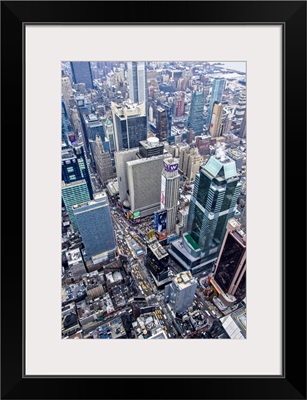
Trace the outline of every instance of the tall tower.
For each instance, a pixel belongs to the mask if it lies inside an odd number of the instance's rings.
[[[110,144],[110,151],[113,153],[115,149],[114,136],[114,129],[113,124],[110,118],[108,118],[105,122],[104,127],[105,135],[108,140]]]
[[[246,110],[245,110],[243,118],[241,124],[240,128],[239,135],[241,138],[246,138]]]
[[[215,102],[213,106],[211,121],[210,126],[210,134],[212,138],[214,138],[220,136],[221,131],[222,127],[222,123],[223,107],[221,103]]]
[[[106,185],[107,181],[113,178],[113,169],[112,164],[111,157],[109,152],[105,152],[104,150],[102,141],[99,135],[97,135],[96,138],[94,150],[94,158],[97,171],[99,177],[102,184],[102,185]]]
[[[216,155],[211,157],[205,165],[201,166],[200,171],[196,175],[193,195],[191,199],[188,218],[187,231],[182,238],[182,244],[176,242],[172,242],[172,248],[169,250],[182,265],[187,268],[191,268],[205,266],[211,267],[213,261],[217,260],[217,255],[222,243],[226,229],[227,221],[234,216],[237,200],[242,186],[237,173],[235,162],[225,155],[222,151],[218,151]]]
[[[197,135],[202,134],[203,130],[204,120],[204,113],[205,97],[203,92],[199,91],[194,91],[192,95],[191,105],[190,112],[188,119],[188,128],[192,128],[194,131],[196,136]]]
[[[84,179],[86,182],[90,198],[92,198],[93,190],[88,167],[87,162],[84,151],[82,146],[78,146],[73,148],[66,148],[62,149],[62,180],[66,183],[72,183]]]
[[[71,66],[73,82],[76,84],[79,83],[85,83],[86,88],[88,89],[92,89],[93,87],[93,82],[92,73],[91,69],[90,62],[71,62],[70,64]]]
[[[82,180],[78,180],[74,182],[68,183],[62,182],[62,198],[72,226],[74,231],[78,231],[78,227],[73,210],[73,206],[77,204],[85,202],[90,200],[90,196],[86,182],[83,178]]]
[[[147,84],[146,79],[146,71],[145,62],[128,62],[128,73],[129,93],[129,97],[132,101],[134,103],[146,102],[147,98],[146,93],[146,88]]]
[[[157,129],[156,133],[158,138],[162,141],[166,141],[168,137],[168,121],[167,114],[166,110],[163,107],[159,106],[156,109],[156,129]]]
[[[127,101],[119,105],[115,103],[111,102],[111,107],[113,119],[114,126],[115,140],[115,150],[118,151],[125,149],[133,148],[138,146],[139,142],[146,139],[147,133],[147,123],[145,103],[132,103]]]
[[[222,100],[223,93],[225,89],[226,84],[226,80],[223,78],[217,78],[215,79],[214,79],[212,88],[210,101],[208,109],[208,113],[206,123],[207,128],[209,129],[211,121],[214,103],[216,102],[220,103]]]
[[[65,106],[67,116],[71,115],[70,114],[69,110],[70,108],[69,106],[70,96],[73,94],[70,80],[68,76],[62,76],[62,94]]]
[[[232,300],[231,296],[236,296],[238,300],[242,300],[246,294],[246,234],[241,229],[241,225],[235,218],[231,218],[227,224],[227,230],[222,245],[217,261],[213,277],[211,280],[212,285],[220,296],[222,301],[225,303]]]
[[[89,258],[107,253],[113,253],[116,249],[116,243],[114,231],[111,218],[111,214],[106,194],[103,192],[94,194],[94,200],[81,203],[74,206],[73,210],[85,248],[86,256]]]
[[[179,186],[180,176],[178,170],[179,160],[174,158],[166,158],[163,162],[163,168],[161,176],[161,209],[166,209],[167,213],[166,230],[169,234],[175,231],[176,223],[177,206],[179,193]]]
[[[174,311],[181,313],[187,311],[188,308],[193,305],[194,297],[196,290],[197,286],[197,282],[195,278],[194,279],[189,271],[185,271],[180,273],[174,277],[172,283],[165,287],[165,298],[166,302],[169,302]]]
[[[237,199],[240,193],[241,184],[237,172],[235,162],[225,155],[217,155],[211,157],[207,163],[201,168],[195,179],[195,185],[193,194],[191,200],[188,221],[188,228],[189,234],[184,243],[189,247],[193,247],[189,241],[190,237],[196,243],[205,255],[212,254],[213,250],[218,251],[223,239],[225,233],[227,222],[234,215]]]

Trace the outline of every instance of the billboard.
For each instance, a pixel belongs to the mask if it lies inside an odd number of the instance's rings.
[[[140,217],[140,211],[135,211],[133,214],[133,218],[135,219]]]
[[[172,163],[174,164],[168,164],[170,163],[163,162],[164,168],[165,170],[169,172],[176,171],[178,168],[178,162]]]
[[[165,208],[165,195],[166,183],[166,179],[164,175],[162,173],[161,178],[161,195],[160,208],[163,209]]]
[[[166,229],[167,212],[165,211],[156,212],[154,215],[154,230],[159,233],[165,231]]]

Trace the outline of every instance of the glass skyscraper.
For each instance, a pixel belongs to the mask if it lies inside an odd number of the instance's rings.
[[[72,73],[73,82],[76,84],[77,83],[85,83],[86,89],[92,89],[93,87],[93,83],[92,72],[90,62],[70,62]]]
[[[74,213],[85,248],[86,256],[90,258],[105,253],[110,253],[116,251],[116,243],[113,225],[112,224],[111,215],[107,195],[103,192],[94,194],[94,200],[85,202],[74,207]]]
[[[222,100],[223,93],[225,89],[226,84],[226,80],[223,78],[216,78],[215,80],[214,78],[211,94],[210,102],[209,104],[206,125],[208,129],[210,126],[212,115],[214,103],[216,102],[220,103]]]
[[[84,179],[87,185],[90,198],[92,198],[93,191],[86,159],[84,151],[82,146],[72,147],[66,147],[62,149],[62,180],[66,183],[70,183],[78,181]]]
[[[90,200],[90,196],[86,182],[83,178],[82,180],[78,180],[74,182],[68,183],[62,182],[62,197],[63,201],[71,222],[74,232],[78,231],[78,227],[76,221],[73,210],[73,206]]]
[[[128,62],[128,74],[129,92],[129,96],[133,103],[137,103],[142,102],[146,102],[147,98],[146,93],[146,71],[145,62]]]
[[[205,97],[203,92],[198,91],[194,91],[192,95],[190,112],[188,120],[188,128],[192,128],[194,131],[196,135],[202,134],[203,132],[204,120],[204,111]]]
[[[222,153],[211,157],[208,162],[204,165],[196,175],[193,195],[191,196],[187,227],[187,233],[184,234],[182,240],[173,242],[170,252],[179,261],[183,261],[182,263],[185,267],[190,268],[202,264],[207,264],[216,260],[218,252],[220,248],[226,231],[227,221],[234,216],[237,200],[241,190],[241,183],[237,174],[235,161],[226,156]]]
[[[146,140],[147,134],[147,119],[146,114],[145,103],[141,103],[139,104],[135,103],[125,102],[119,105],[112,102],[111,106],[113,117],[115,136],[115,147],[116,151],[138,147],[140,141]]]

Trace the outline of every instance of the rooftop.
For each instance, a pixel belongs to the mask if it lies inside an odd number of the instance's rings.
[[[222,173],[225,179],[228,179],[237,176],[236,165],[234,161],[227,156],[225,155],[220,157],[215,156],[211,156],[207,163],[201,168],[204,169],[204,170],[214,177],[216,177]]]

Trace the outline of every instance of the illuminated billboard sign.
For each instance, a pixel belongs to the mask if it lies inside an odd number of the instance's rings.
[[[156,212],[154,215],[154,230],[157,232],[162,232],[166,230],[167,212],[165,211],[161,212]]]
[[[169,164],[165,162],[163,162],[164,166],[164,169],[169,172],[176,171],[178,168],[178,164],[179,163]]]
[[[140,217],[140,211],[136,211],[133,213],[133,217],[136,218]]]

